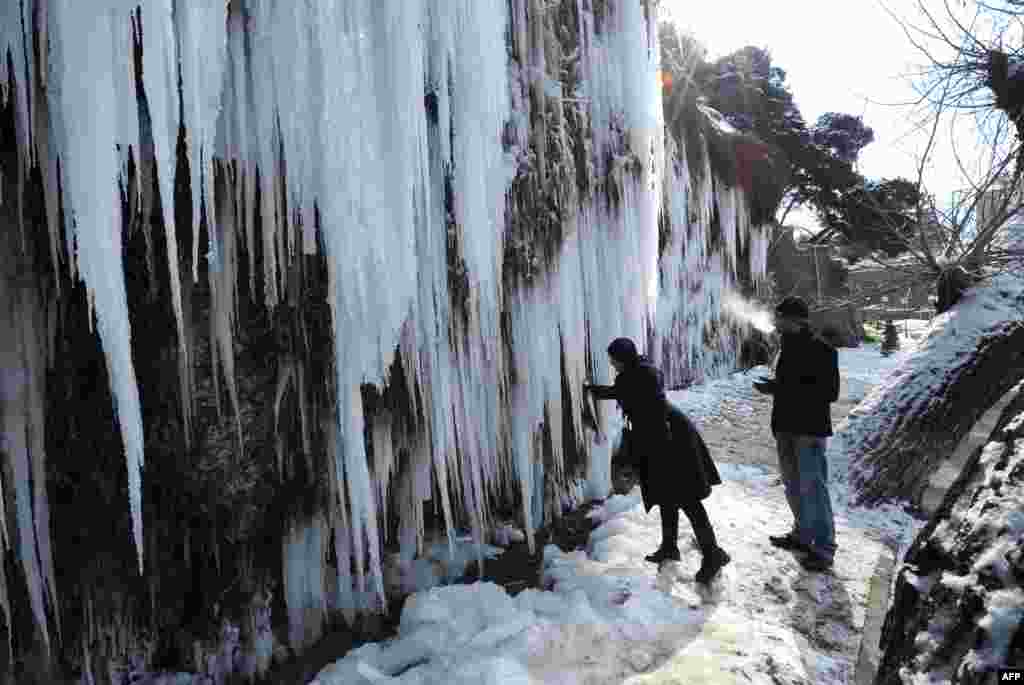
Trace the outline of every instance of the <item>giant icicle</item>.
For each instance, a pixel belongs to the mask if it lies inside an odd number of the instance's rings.
[[[184,123],[190,162],[192,209],[192,280],[198,282],[200,205],[204,203],[207,214],[212,213],[213,157],[213,144],[217,120],[221,104],[222,78],[226,57],[226,41],[227,3],[222,0],[176,0],[174,9],[175,27],[182,83]]]
[[[131,74],[115,73],[112,67],[124,63],[117,59],[117,48],[127,49],[129,30],[120,2],[107,2],[105,8],[65,0],[54,4],[53,20],[57,27],[52,38],[62,46],[62,59],[53,66],[54,78],[51,107],[65,111],[62,158],[68,235],[75,235],[75,266],[87,288],[91,314],[95,312],[99,335],[107,355],[107,362],[126,456],[134,537],[140,574],[143,568],[141,480],[144,452],[141,410],[131,351],[129,325],[121,251],[121,206],[117,191],[120,165],[115,152],[121,125],[132,129],[131,122],[119,122],[116,106],[119,82],[129,79]],[[82,35],[91,36],[89,41],[79,40]]]

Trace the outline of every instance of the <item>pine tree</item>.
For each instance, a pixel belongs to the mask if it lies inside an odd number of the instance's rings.
[[[881,346],[881,352],[883,356],[887,356],[900,349],[900,343],[897,328],[892,320],[888,320],[883,333],[883,340]]]

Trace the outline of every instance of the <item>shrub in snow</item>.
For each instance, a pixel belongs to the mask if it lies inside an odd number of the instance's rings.
[[[897,329],[893,321],[889,319],[886,323],[883,334],[883,340],[881,346],[881,353],[886,356],[900,349],[900,343]]]

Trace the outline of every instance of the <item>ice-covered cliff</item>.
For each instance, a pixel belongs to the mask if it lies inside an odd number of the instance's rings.
[[[284,599],[292,648],[308,646],[331,618],[384,608],[383,552],[411,564],[431,531],[469,530],[481,542],[497,516],[515,516],[529,535],[576,498],[605,495],[609,487],[608,453],[583,423],[583,380],[608,381],[603,347],[619,334],[642,340],[675,382],[716,372],[734,362],[742,331],[719,317],[721,298],[741,280],[748,285],[764,277],[766,241],[741,189],[721,183],[706,154],[667,133],[657,72],[656,3],[646,0],[230,0],[0,0],[0,48],[5,55],[0,131],[0,291],[3,446],[0,605],[14,660],[64,664],[99,680],[134,657],[171,663],[192,651],[202,626],[239,625],[248,671],[265,668],[269,606]]]

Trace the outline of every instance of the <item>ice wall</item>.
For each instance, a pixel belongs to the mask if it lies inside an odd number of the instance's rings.
[[[709,166],[694,181],[684,152],[665,133],[658,81],[655,3],[638,0],[592,3],[581,0],[342,0],[315,2],[142,0],[3,0],[3,45],[14,54],[13,98],[21,166],[37,163],[45,173],[49,243],[56,274],[64,247],[71,257],[70,272],[86,285],[109,370],[129,477],[129,498],[139,569],[144,567],[141,483],[144,445],[121,258],[122,201],[155,207],[147,182],[120,196],[129,161],[140,164],[158,189],[179,352],[179,380],[188,425],[195,364],[181,288],[207,268],[213,379],[226,390],[244,451],[234,360],[240,291],[262,289],[268,310],[296,307],[303,296],[294,277],[303,254],[326,258],[333,345],[332,378],[313,380],[301,359],[281,359],[274,418],[291,386],[297,389],[306,460],[313,444],[326,444],[331,502],[311,520],[291,522],[281,549],[294,644],[305,644],[318,634],[325,607],[346,613],[383,606],[382,545],[399,544],[407,564],[423,549],[426,501],[442,513],[449,535],[466,526],[482,542],[495,502],[516,503],[529,538],[584,477],[592,497],[609,491],[608,453],[582,422],[582,382],[610,382],[603,349],[614,336],[633,336],[676,377],[713,373],[733,356],[739,333],[723,326],[710,352],[705,336],[719,316],[721,298],[734,284],[743,245],[756,278],[764,275],[765,236],[749,220],[742,192],[719,184]],[[366,412],[361,388],[386,386],[397,358],[406,376],[413,428],[389,411]],[[188,156],[192,226],[174,228],[175,144],[181,124]],[[27,538],[15,554],[41,560],[27,576],[36,618],[45,628],[47,562]],[[15,484],[18,526],[35,526],[40,551],[47,547],[43,507],[29,508],[21,476]],[[312,419],[308,387],[316,382],[331,388],[332,404]],[[385,538],[388,511],[400,519],[399,541]],[[51,50],[38,60],[31,38],[49,36]],[[57,206],[62,199],[69,245],[61,246]],[[22,474],[24,449],[5,452]],[[708,238],[713,222],[722,237],[712,250]],[[32,112],[27,92],[46,94]],[[190,232],[191,256],[183,254],[183,230]],[[280,471],[296,456],[278,453]],[[659,246],[659,223],[668,230],[668,241]],[[201,241],[201,218],[208,220],[207,243]],[[239,282],[244,261],[249,283]]]
[[[660,262],[661,286],[659,293],[654,351],[670,385],[684,384],[731,372],[745,331],[743,323],[724,315],[723,303],[741,288],[737,275],[740,260],[746,255],[756,285],[761,285],[766,274],[769,237],[767,227],[752,225],[742,189],[726,186],[713,171],[706,151],[694,157],[703,160],[703,169],[689,170],[684,142],[669,139],[667,156],[673,161],[662,180],[665,206],[661,219],[669,234]],[[717,248],[710,245],[709,235],[714,229],[722,236]]]

